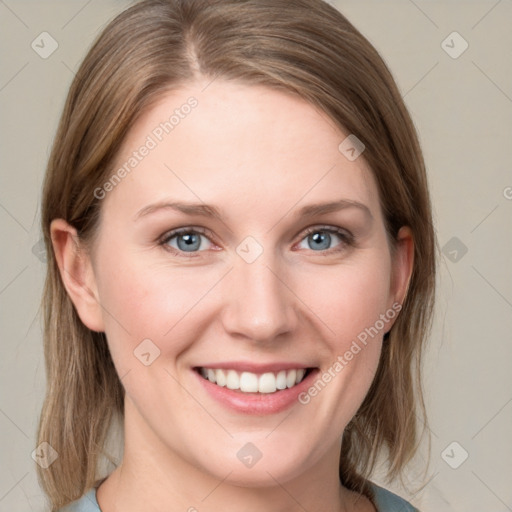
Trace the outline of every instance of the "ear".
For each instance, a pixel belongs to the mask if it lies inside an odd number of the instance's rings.
[[[390,295],[390,308],[394,303],[402,304],[405,300],[408,290],[413,269],[414,257],[414,241],[411,229],[407,226],[402,226],[399,231],[396,238],[395,246],[392,263],[392,273]]]
[[[61,278],[68,294],[73,303],[78,314],[83,323],[91,330],[99,332],[104,331],[103,317],[94,274],[89,254],[81,244],[75,228],[62,219],[54,219],[51,224],[50,229],[53,248]]]

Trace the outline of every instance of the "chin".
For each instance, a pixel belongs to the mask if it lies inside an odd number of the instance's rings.
[[[215,479],[238,486],[252,488],[274,487],[277,482],[283,484],[297,477],[313,464],[313,455],[305,453],[300,447],[305,448],[304,443],[285,442],[281,439],[276,438],[274,443],[265,438],[269,432],[265,432],[260,435],[254,434],[250,437],[244,436],[245,440],[253,438],[253,441],[235,442],[235,447],[230,449],[224,445],[221,453],[216,454],[212,452],[207,460],[199,460],[200,469],[211,474]]]

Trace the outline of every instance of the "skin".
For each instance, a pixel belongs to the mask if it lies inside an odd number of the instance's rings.
[[[115,365],[125,388],[125,451],[122,463],[99,488],[97,496],[102,511],[224,511],[375,510],[370,501],[340,486],[338,471],[341,434],[366,396],[378,365],[383,335],[392,327],[393,319],[308,405],[297,403],[277,414],[255,415],[239,413],[217,402],[203,388],[192,368],[209,362],[228,361],[274,362],[295,361],[326,371],[366,327],[373,326],[380,315],[404,298],[412,269],[413,238],[407,226],[400,229],[395,256],[391,255],[375,181],[362,156],[350,162],[337,148],[346,135],[329,118],[302,99],[261,86],[249,86],[217,79],[205,89],[206,82],[196,82],[166,95],[133,126],[116,161],[121,166],[155,128],[192,95],[200,103],[102,201],[100,227],[89,251],[78,241],[74,229],[60,218],[51,225],[54,248],[65,286],[83,322],[91,329],[105,332]],[[163,235],[182,226],[208,229],[199,252],[178,254],[158,242]],[[136,218],[140,211],[152,204],[173,201],[203,203],[217,207],[222,219],[192,215],[166,208]],[[352,245],[333,235],[328,250],[314,250],[305,228],[326,226],[350,231],[356,239]],[[341,200],[360,201],[370,212],[354,207],[308,217],[297,214],[303,206]],[[143,339],[150,339],[160,349],[160,356],[146,367],[133,354]],[[264,251],[253,263],[247,263],[235,250],[248,235],[254,238]],[[249,469],[235,455],[249,441],[264,455]]]

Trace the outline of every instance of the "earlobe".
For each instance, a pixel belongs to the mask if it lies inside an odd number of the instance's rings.
[[[56,219],[52,221],[50,229],[53,249],[62,281],[70,298],[73,303],[78,314],[82,321],[89,329],[99,332],[104,331],[102,311],[97,290],[95,278],[89,255],[81,244],[75,228],[62,219]]]

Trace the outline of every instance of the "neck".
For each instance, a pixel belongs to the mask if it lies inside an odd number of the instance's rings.
[[[302,473],[298,472],[290,479],[278,478],[268,472],[263,480],[248,486],[237,481],[236,468],[221,468],[216,476],[206,472],[201,468],[192,464],[180,454],[166,446],[131,407],[125,407],[125,436],[123,461],[98,489],[97,498],[102,512],[133,512],[143,510],[150,512],[162,511],[213,512],[220,510],[224,512],[257,512],[264,510],[279,512],[302,512],[306,510],[321,510],[327,512],[348,512],[363,510],[375,510],[367,499],[348,490],[340,484],[338,474],[339,446],[333,447],[328,458],[323,459]]]

